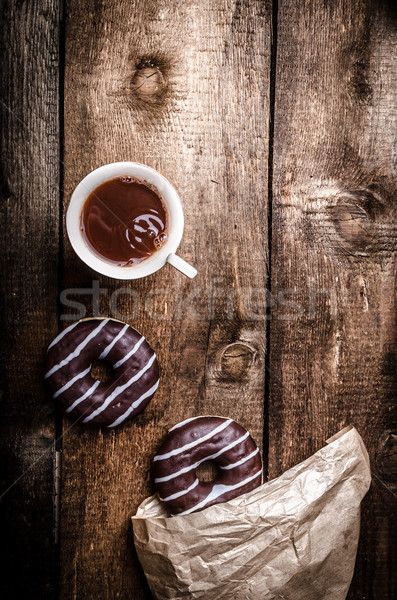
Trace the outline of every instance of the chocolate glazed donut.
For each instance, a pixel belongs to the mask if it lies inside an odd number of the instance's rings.
[[[184,515],[201,510],[217,503],[226,502],[261,485],[262,468],[259,450],[247,431],[233,420],[215,416],[202,416],[183,421],[169,431],[152,463],[152,471],[158,495],[173,515]],[[203,461],[214,460],[219,468],[219,475],[211,482],[199,481],[196,475],[196,469]]]
[[[81,320],[65,329],[50,345],[47,352],[45,376],[54,399],[59,403],[62,409],[76,418],[83,418],[83,423],[91,422],[101,426],[113,427],[133,418],[145,408],[154,394],[159,384],[158,366],[155,354],[144,337],[128,325],[116,320],[94,318]],[[96,360],[105,360],[111,365],[113,372],[112,380],[105,382],[95,381],[90,374],[92,363]]]

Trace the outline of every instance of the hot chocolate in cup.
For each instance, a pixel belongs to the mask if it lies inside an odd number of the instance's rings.
[[[164,176],[150,167],[135,162],[118,162],[102,166],[91,172],[81,181],[73,192],[67,212],[66,221],[67,233],[72,246],[79,258],[98,273],[117,279],[127,280],[145,277],[157,271],[168,263],[192,279],[197,273],[196,269],[175,254],[183,235],[184,222],[183,209],[177,192]],[[134,186],[138,204],[133,221],[127,219],[126,202],[114,203],[106,200],[105,193],[111,194],[113,189],[117,191],[117,185],[122,188],[128,198],[128,191]],[[101,236],[109,243],[116,230],[120,240],[120,257],[129,249],[126,240],[131,241],[131,260],[118,259],[117,238],[113,240],[111,245],[105,243],[101,244]],[[148,250],[143,254],[139,249],[139,244]],[[145,203],[146,196],[151,203],[146,210]],[[109,228],[106,227],[106,215],[109,215]],[[152,235],[153,241],[146,238],[148,232]],[[108,253],[101,248],[112,248]],[[144,192],[139,199],[139,189]],[[158,202],[159,214],[155,209]],[[117,215],[118,206],[122,212]],[[130,202],[134,201],[131,195]]]

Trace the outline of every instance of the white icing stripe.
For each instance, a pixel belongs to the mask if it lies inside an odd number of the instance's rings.
[[[108,428],[117,426],[125,420],[131,413],[134,410],[148,397],[155,393],[159,385],[159,379],[154,386],[153,386],[138,399],[131,405],[125,413],[124,413],[115,421],[110,425],[108,425]]]
[[[104,350],[98,358],[98,360],[102,360],[105,359],[113,347],[125,333],[129,326],[130,325],[126,324],[116,337],[113,340]]]
[[[109,319],[104,319],[100,324],[100,325],[93,330],[76,348],[73,352],[69,354],[69,356],[64,359],[58,364],[53,367],[45,374],[45,378],[49,377],[55,372],[67,364],[73,359],[78,357],[84,348],[100,331],[104,326],[108,323]]]
[[[85,371],[81,372],[74,377],[70,380],[56,392],[53,396],[54,399],[58,397],[61,394],[68,389],[78,380],[82,378],[87,375],[90,371],[91,367],[88,367]]]
[[[249,483],[255,479],[262,474],[262,468],[258,472],[242,481],[232,485],[224,485],[222,484],[214,486],[209,495],[200,502],[187,510],[180,513],[176,516],[182,515],[186,515],[205,507],[208,503],[220,497],[228,492],[232,491]]]
[[[116,362],[113,366],[114,370],[120,366],[134,354],[135,354],[143,342],[145,338],[142,336],[139,341],[135,344],[131,351],[126,354],[123,358]]]
[[[96,381],[89,389],[85,394],[73,402],[73,404],[65,411],[68,413],[72,411],[77,405],[86,399],[93,393],[100,383],[100,381]]]
[[[260,452],[259,451],[258,447],[257,449],[237,462],[230,464],[226,466],[220,466],[220,469],[225,470],[229,470],[241,465],[248,461]]]
[[[232,423],[231,419],[225,421],[220,425],[216,428],[207,434],[198,439],[183,446],[175,449],[169,452],[162,455],[158,455],[154,457],[153,461],[163,460],[179,454],[196,446],[209,439],[222,431]]]
[[[178,498],[188,493],[192,490],[199,484],[199,480],[197,479],[196,479],[193,484],[186,489],[175,493],[165,498],[160,498],[161,500],[165,502],[173,500]]]
[[[48,350],[54,346],[67,334],[75,327],[77,326],[78,322],[76,322],[63,330],[52,342],[48,347]]]
[[[189,418],[181,422],[174,426],[169,430],[170,432],[185,425],[186,423],[202,418],[200,417],[192,417],[194,418]]]
[[[103,404],[87,417],[82,422],[88,422],[94,418],[99,414],[104,411],[107,407],[115,398],[136,381],[151,367],[157,355],[153,354],[153,355],[147,364],[135,375],[130,379],[127,383],[117,387],[112,393],[103,403]]]
[[[204,458],[196,463],[182,469],[169,475],[163,477],[155,478],[155,483],[159,483],[168,481],[172,479],[190,471],[197,468],[202,462],[209,460],[213,460],[220,456],[222,453],[226,452],[245,440],[250,435],[247,431],[242,437],[232,442],[226,446],[216,453],[208,456]]]

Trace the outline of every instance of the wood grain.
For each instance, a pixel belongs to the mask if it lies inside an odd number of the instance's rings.
[[[28,2],[2,2],[0,30],[2,53],[1,101],[1,222],[3,227],[1,239],[2,294],[0,315],[3,335],[1,347],[2,382],[0,414],[1,420],[0,440],[2,464],[1,473],[1,520],[2,544],[0,589],[4,598],[30,597],[44,599],[54,597],[54,524],[53,498],[54,442],[55,428],[53,403],[43,388],[42,377],[43,359],[47,345],[57,331],[59,210],[59,115],[58,62],[59,23],[58,2],[44,0]]]
[[[161,369],[161,385],[149,407],[134,422],[114,431],[103,431],[64,422],[61,545],[61,598],[150,598],[133,549],[130,518],[141,501],[153,491],[149,479],[149,462],[168,427],[185,418],[201,414],[229,415],[248,428],[261,446],[263,431],[264,361],[266,343],[265,296],[267,277],[267,169],[270,44],[270,16],[267,2],[159,2],[115,0],[104,3],[72,0],[67,6],[65,96],[65,207],[75,184],[90,170],[106,162],[129,160],[145,163],[161,171],[179,191],[185,211],[185,232],[179,254],[198,267],[199,275],[191,282],[168,266],[146,280],[132,283],[108,281],[88,270],[73,254],[66,239],[64,247],[64,321],[77,315],[69,301],[80,302],[88,314],[106,314],[128,321],[145,335],[157,353]],[[93,286],[101,291],[92,295]]]
[[[146,411],[134,422],[111,433],[63,421],[63,451],[60,598],[151,598],[133,549],[130,519],[140,501],[153,491],[149,478],[149,462],[168,426],[197,413],[231,416],[249,429],[260,446],[265,422],[265,467],[272,478],[324,445],[325,439],[350,422],[357,426],[370,452],[374,482],[364,502],[359,552],[349,600],[388,600],[397,596],[396,518],[397,466],[395,272],[396,228],[397,15],[392,0],[278,1],[273,160],[270,155],[270,174],[273,187],[270,296],[268,286],[268,160],[270,105],[271,2],[257,0],[181,2],[71,0],[67,3],[64,148],[65,154],[64,209],[75,185],[90,170],[108,161],[137,160],[160,170],[178,189],[185,209],[186,229],[179,253],[198,267],[199,276],[191,282],[169,267],[142,282],[115,282],[94,274],[74,256],[65,235],[61,241],[62,263],[58,273],[59,209],[59,3],[52,0],[2,3],[1,37],[3,73],[1,81],[1,190],[3,293],[0,310],[4,335],[1,419],[3,557],[0,589],[5,597],[57,597],[54,497],[54,410],[41,382],[45,348],[57,331],[58,281],[61,277],[61,326],[81,316],[109,315],[129,322],[145,334],[157,353],[162,370],[161,387]],[[265,371],[266,307],[271,310],[270,358]],[[268,403],[264,403],[266,373],[270,375]]]
[[[355,575],[349,597],[353,599],[379,600],[397,597],[395,506],[396,491],[395,438],[397,427],[396,402],[396,316],[395,295],[397,210],[396,199],[396,154],[397,83],[395,70],[397,29],[396,12],[391,3],[355,0],[327,2],[279,0],[275,114],[271,287],[274,304],[270,333],[269,474],[274,477],[320,448],[326,439],[348,423],[355,425],[362,436],[371,455],[374,482],[363,506],[361,539]]]

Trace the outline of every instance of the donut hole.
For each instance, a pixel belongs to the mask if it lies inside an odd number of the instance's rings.
[[[92,364],[90,373],[92,378],[97,381],[104,383],[108,383],[112,379],[113,375],[113,370],[111,366],[107,361],[103,360],[95,360]]]
[[[196,476],[200,482],[211,482],[215,480],[220,474],[220,469],[216,462],[211,460],[202,462],[197,468],[196,471]]]

